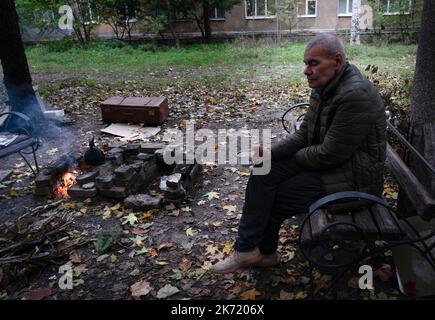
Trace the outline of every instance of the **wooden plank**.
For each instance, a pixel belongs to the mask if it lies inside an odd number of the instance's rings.
[[[335,234],[339,236],[339,238],[348,239],[358,238],[357,239],[361,238],[360,234],[357,229],[350,225],[344,224],[341,225],[338,225],[332,228],[333,229]],[[354,223],[352,217],[353,216],[349,213],[345,214],[333,214],[333,219],[332,223],[341,222],[345,222]]]
[[[313,214],[310,219],[311,220],[311,224],[312,232],[314,239],[318,240],[320,236],[323,229],[327,226],[328,222],[327,215],[326,217],[326,213],[324,210],[318,209]]]
[[[398,226],[396,222],[393,218],[388,210],[384,207],[378,204],[376,204],[370,208],[376,223],[380,231],[381,235],[380,235],[382,239],[399,239],[403,237]]]
[[[387,143],[387,159],[386,164],[389,170],[394,176],[407,196],[419,215],[425,220],[429,220],[435,216],[435,200],[420,182],[401,159],[394,151],[391,146]]]
[[[364,232],[367,238],[371,240],[374,239],[378,239],[379,237],[379,231],[375,223],[369,210],[369,209],[365,208],[364,209],[357,211],[353,212],[352,215],[356,225],[361,228]]]

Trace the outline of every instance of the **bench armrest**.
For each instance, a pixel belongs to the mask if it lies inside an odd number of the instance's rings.
[[[355,191],[345,191],[343,192],[339,192],[325,196],[318,200],[313,203],[309,208],[309,214],[315,211],[321,207],[334,201],[344,199],[362,199],[377,203],[385,207],[388,205],[385,200],[379,197],[367,193]]]
[[[294,109],[307,106],[311,105],[307,102],[302,102],[304,103],[299,103],[291,106],[283,115],[281,119],[282,124],[286,132],[290,133],[290,131],[287,127],[285,123],[285,117],[288,113]]]
[[[34,127],[32,123],[30,118],[26,115],[22,113],[15,111],[9,111],[1,113],[0,112],[0,117],[5,116],[3,115],[8,115],[12,117],[14,116],[19,118],[25,121],[26,125],[26,127],[21,126],[21,127],[18,128],[22,130],[27,134],[25,135],[31,136],[31,132],[33,132]]]

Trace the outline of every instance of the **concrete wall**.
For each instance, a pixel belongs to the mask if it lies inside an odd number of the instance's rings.
[[[289,21],[283,18],[280,24],[280,30],[285,31],[291,30],[300,31],[326,31],[350,29],[351,23],[351,16],[341,17],[338,16],[338,4],[339,0],[317,0],[317,17],[298,17],[289,25]],[[225,13],[225,20],[211,21],[212,32],[216,34],[254,32],[276,32],[277,28],[277,22],[276,18],[255,19],[247,19],[245,12],[245,2],[243,1]],[[182,34],[195,34],[200,35],[200,30],[195,21],[181,21],[176,23],[175,28],[176,32]],[[102,37],[109,37],[113,34],[110,27],[106,25],[100,25],[95,29],[95,33]],[[133,32],[137,36],[142,36],[147,33],[147,27],[145,21],[139,21],[136,25]],[[369,0],[361,0],[362,4],[367,4]],[[169,29],[164,32],[169,34]]]

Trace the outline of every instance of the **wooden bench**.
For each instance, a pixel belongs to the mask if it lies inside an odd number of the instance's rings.
[[[435,258],[431,251],[435,248],[435,244],[429,246],[425,241],[435,236],[435,230],[425,236],[421,236],[414,226],[394,209],[389,206],[385,200],[370,194],[354,191],[348,191],[328,195],[318,200],[310,206],[309,212],[304,218],[300,226],[299,241],[300,252],[308,260],[311,274],[313,266],[324,269],[339,271],[330,286],[334,286],[343,275],[352,268],[365,259],[376,256],[394,247],[405,245],[411,245],[419,251],[433,269],[435,270]],[[427,191],[394,151],[391,146],[387,143],[387,157],[386,166],[396,179],[422,219],[429,220],[435,216],[435,199]],[[298,129],[302,115],[298,117],[296,121],[289,121],[294,128],[290,128],[284,117],[292,110],[309,105],[308,103],[301,103],[291,107],[282,117],[282,124],[287,132]],[[388,120],[388,127],[392,126]]]
[[[39,140],[33,136],[29,129],[33,128],[30,118],[21,113],[11,111],[9,112],[0,113],[0,118],[6,115],[19,118],[22,122],[23,125],[18,126],[12,133],[8,132],[0,132],[0,135],[14,135],[14,140],[10,143],[5,146],[0,146],[0,159],[8,156],[12,154],[18,153],[22,157],[26,163],[30,168],[35,175],[39,172],[39,169],[36,156],[36,151],[39,146]],[[30,163],[24,155],[33,154],[36,170],[34,170]]]

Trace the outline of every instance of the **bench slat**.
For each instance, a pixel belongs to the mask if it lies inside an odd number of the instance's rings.
[[[370,212],[367,208],[358,211],[356,211],[352,213],[355,223],[363,230],[365,234],[368,239],[378,239],[379,237],[379,231],[374,221]]]
[[[379,228],[381,234],[381,238],[395,239],[399,239],[403,236],[398,226],[387,209],[379,204],[376,204],[370,208],[371,212],[372,212],[377,225]]]

